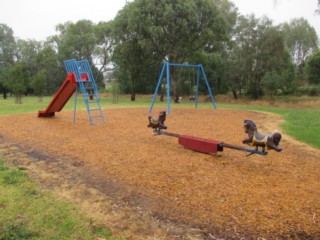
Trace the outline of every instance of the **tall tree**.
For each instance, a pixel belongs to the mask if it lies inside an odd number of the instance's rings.
[[[131,63],[136,65],[141,64],[137,55],[143,52],[146,56],[145,60],[152,58],[179,63],[185,62],[194,55],[196,51],[201,51],[205,48],[210,49],[214,48],[218,42],[226,39],[226,23],[214,2],[210,0],[179,0],[175,1],[165,0],[137,0],[128,4],[120,11],[115,19],[115,28],[118,33],[118,39],[117,44],[122,44],[128,51],[123,56],[131,57],[136,56],[136,58],[131,60]],[[173,76],[174,88],[174,97],[177,98],[177,85],[174,76],[174,72],[171,72]],[[134,77],[135,72],[130,72],[133,86],[136,80]],[[137,69],[133,66],[132,70]],[[123,57],[122,60],[126,61]]]
[[[53,94],[59,87],[64,79],[66,75],[65,69],[64,69],[62,64],[59,60],[59,57],[53,46],[52,46],[50,42],[45,42],[41,49],[37,52],[36,59],[37,73],[42,72],[47,76],[45,76],[46,82],[46,88],[43,92],[43,94],[47,93],[49,94]]]
[[[318,37],[316,32],[314,28],[310,25],[306,19],[302,18],[292,20],[288,23],[283,24],[283,28],[285,39],[286,44],[290,51],[292,58],[302,74],[304,63],[306,59],[318,46]]]
[[[112,55],[114,49],[112,44],[111,27],[111,23],[109,22],[101,22],[96,25],[94,29],[97,41],[96,46],[94,50],[94,58],[93,56],[94,65],[98,67],[98,75],[101,76],[106,72],[110,70],[111,70],[110,64]]]
[[[67,22],[63,24],[57,24],[56,29],[59,33],[57,36],[53,37],[51,41],[55,41],[58,49],[58,52],[61,58],[61,61],[72,58],[77,59],[87,59],[92,65],[93,59],[93,55],[95,47],[97,42],[96,35],[94,29],[94,24],[89,20],[79,20],[77,23]]]
[[[95,51],[98,51],[97,47],[101,45],[102,40],[97,38],[100,36],[97,32],[96,28],[96,24],[89,20],[80,20],[75,23],[69,22],[62,24],[57,25],[56,29],[60,32],[58,35],[51,38],[51,42],[56,44],[58,53],[60,61],[62,62],[67,59],[75,59],[79,60],[84,59],[88,60],[91,66],[92,71],[95,77],[97,84],[102,83],[103,76],[98,75],[99,71],[94,64],[95,57]]]
[[[10,67],[8,71],[8,75],[4,83],[5,86],[14,94],[15,98],[15,103],[20,104],[22,103],[22,98],[27,88],[27,84],[29,79],[29,75],[28,70],[24,63],[16,63]]]
[[[23,63],[24,68],[27,70],[29,75],[31,76],[37,74],[38,70],[38,66],[36,60],[38,52],[41,50],[42,46],[41,42],[39,42],[35,40],[25,40],[19,39],[17,42],[16,59],[16,63]],[[32,88],[30,87],[29,78],[25,78],[24,81],[25,81],[26,89],[25,93],[28,94],[32,92]]]
[[[273,26],[272,21],[267,18],[258,19],[253,15],[247,16],[249,17],[240,16],[234,38],[234,45],[230,53],[230,59],[228,73],[234,89],[237,89],[240,94],[242,90],[246,88],[246,93],[253,98],[259,98],[263,95],[265,86],[264,80],[267,80],[276,74],[280,76],[285,69],[289,66],[282,32],[278,27]]]
[[[0,93],[2,93],[4,98],[6,98],[8,90],[3,83],[7,77],[7,73],[6,75],[8,69],[14,62],[16,46],[15,40],[13,34],[13,32],[11,28],[4,24],[0,24]]]

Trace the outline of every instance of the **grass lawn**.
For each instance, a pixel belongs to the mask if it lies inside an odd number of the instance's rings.
[[[72,204],[58,200],[49,193],[41,191],[35,184],[31,182],[26,174],[21,170],[11,167],[6,166],[0,156],[0,239],[51,239],[99,239],[111,240],[120,239],[111,235],[110,230],[103,228],[96,228],[90,225],[90,221]]]

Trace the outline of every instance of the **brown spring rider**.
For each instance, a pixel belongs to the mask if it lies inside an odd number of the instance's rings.
[[[278,152],[282,151],[282,149],[279,145],[281,138],[281,134],[277,132],[276,132],[272,134],[263,134],[258,132],[256,125],[252,120],[244,120],[244,125],[245,133],[249,134],[248,135],[248,138],[244,139],[242,142],[251,146],[259,147],[263,147],[263,151],[266,149],[272,149]]]
[[[156,130],[156,131],[160,131],[162,129],[167,129],[167,126],[164,125],[165,119],[166,121],[166,111],[161,111],[159,114],[159,118],[154,118],[150,116],[148,117],[149,123],[147,126],[148,127],[150,127]]]

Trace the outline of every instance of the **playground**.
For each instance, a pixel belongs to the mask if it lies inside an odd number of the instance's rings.
[[[245,152],[229,149],[214,155],[205,154],[183,148],[175,138],[153,135],[152,130],[147,127],[149,114],[147,108],[133,108],[131,109],[103,109],[106,123],[91,127],[86,111],[77,111],[77,122],[73,124],[73,111],[62,111],[53,118],[36,118],[34,113],[11,116],[1,116],[0,127],[1,141],[16,147],[27,154],[28,158],[15,158],[14,164],[23,164],[44,189],[49,189],[56,194],[78,204],[95,218],[105,221],[117,232],[126,234],[131,239],[154,236],[171,239],[175,236],[185,239],[192,236],[196,239],[240,238],[255,239],[261,238],[272,239],[280,238],[315,239],[320,237],[320,208],[319,204],[320,178],[319,152],[284,135],[281,141],[282,152],[269,151],[268,156],[254,155],[247,157]],[[211,139],[215,139],[238,145],[247,137],[243,128],[243,119],[254,119],[262,132],[271,132],[278,128],[283,120],[275,115],[250,111],[215,109],[190,109],[176,108],[167,116],[166,123],[168,131]],[[115,221],[110,221],[108,214],[114,214],[125,205],[128,213]],[[149,219],[149,224],[140,222],[134,216]],[[156,107],[151,115],[156,116],[162,109]],[[106,205],[106,197],[112,202],[112,207]]]

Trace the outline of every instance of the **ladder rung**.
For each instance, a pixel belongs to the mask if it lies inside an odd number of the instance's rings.
[[[99,122],[94,122],[96,123],[91,122],[91,125],[94,126],[100,124],[105,124],[105,122],[103,121]]]
[[[87,98],[85,99],[87,102],[94,101],[98,101],[97,98],[93,99],[89,99]],[[85,96],[88,97],[90,96]],[[94,97],[93,95],[92,97]]]
[[[91,109],[88,110],[91,111],[102,110],[99,108],[93,108]]]

